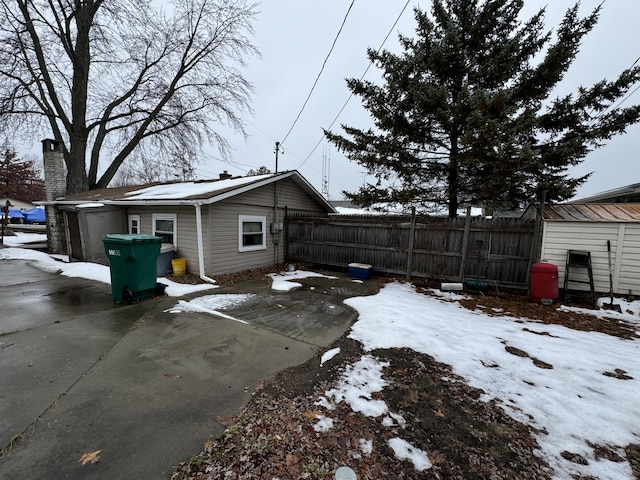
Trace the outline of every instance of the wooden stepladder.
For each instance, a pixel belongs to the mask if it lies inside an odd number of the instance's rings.
[[[586,292],[572,290],[570,285],[580,284],[589,285],[588,299],[593,309],[596,303],[591,256],[591,252],[578,250],[567,250],[566,265],[564,281],[564,302],[568,303],[571,298],[579,298],[584,300],[586,296]]]

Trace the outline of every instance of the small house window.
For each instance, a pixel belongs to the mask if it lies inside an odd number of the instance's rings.
[[[177,248],[177,219],[175,214],[152,214],[153,226],[153,235],[157,236],[162,238],[162,243],[172,244]]]
[[[128,219],[129,227],[129,234],[139,234],[141,233],[140,226],[140,216],[138,215],[129,215]]]
[[[262,216],[249,216],[239,215],[239,252],[261,250],[266,249],[266,217]]]

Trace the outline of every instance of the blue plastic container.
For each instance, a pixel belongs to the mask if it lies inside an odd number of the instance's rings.
[[[351,263],[348,267],[349,276],[353,278],[364,279],[368,279],[370,276],[372,266],[368,264],[356,263]]]

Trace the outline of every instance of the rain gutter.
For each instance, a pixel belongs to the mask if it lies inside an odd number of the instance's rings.
[[[205,273],[204,258],[203,238],[202,231],[202,226],[201,203],[195,203],[196,221],[197,240],[198,250],[198,254],[199,276],[201,279],[214,284],[217,282],[206,275]]]

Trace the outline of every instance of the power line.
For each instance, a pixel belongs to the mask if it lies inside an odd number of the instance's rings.
[[[379,53],[390,36],[411,1],[412,0],[407,0],[401,11],[377,50],[376,53]],[[330,129],[335,123],[346,107],[349,102],[353,96],[353,93],[351,93],[327,129]],[[301,164],[296,168],[300,169],[309,159],[313,154],[320,144],[324,138],[324,134],[323,134],[312,150]],[[373,63],[371,60],[364,72],[361,76],[359,80],[363,80],[363,79],[368,72]]]
[[[267,138],[274,142],[277,140],[272,137],[266,132],[252,122],[251,121],[247,121],[247,123],[248,123],[261,133]]]
[[[314,90],[325,67],[327,62],[333,51],[339,37],[343,29],[347,19],[350,13],[355,2],[355,0],[352,1],[346,13],[338,32],[326,57],[319,72],[307,97],[302,107],[294,121],[289,130],[280,144],[282,145],[286,140],[298,121],[308,102]]]
[[[637,91],[640,89],[640,84],[636,88],[631,91],[615,105],[610,105],[596,116],[597,117],[593,118],[589,124],[589,128],[590,127],[597,123],[599,119],[609,111],[615,110],[632,96]],[[629,68],[628,70],[633,69],[640,60],[639,56]]]
[[[251,165],[242,163],[232,160],[228,160],[214,156],[205,155],[205,159],[206,161],[204,165],[200,167],[196,166],[196,170],[201,173],[209,176],[209,178],[213,178],[217,176],[220,172],[213,172],[208,168],[217,168],[212,165],[210,165],[209,161],[214,161],[219,162],[238,169],[246,173],[247,172],[255,167]]]

